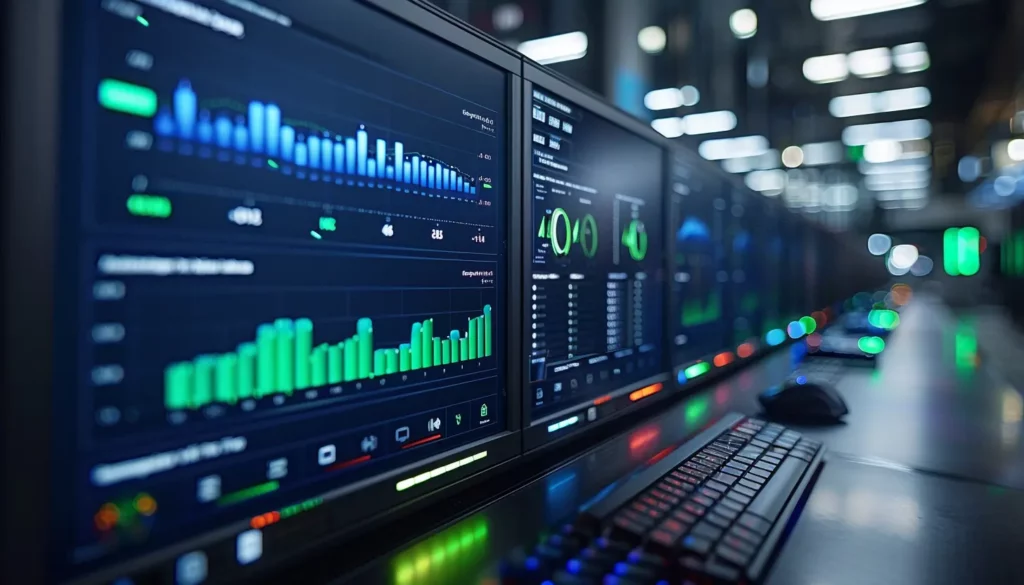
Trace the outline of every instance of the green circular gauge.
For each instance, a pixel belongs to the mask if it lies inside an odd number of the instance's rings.
[[[626,228],[622,237],[622,242],[628,250],[633,261],[642,261],[646,256],[648,245],[648,239],[643,222],[634,218]]]
[[[549,238],[550,238],[552,249],[556,256],[563,256],[568,255],[571,244],[571,222],[565,210],[561,208],[556,208],[552,213],[551,217]],[[560,224],[565,225],[560,236],[558,228]]]
[[[583,219],[579,236],[579,241],[583,252],[586,257],[591,258],[595,256],[598,249],[598,228],[596,219],[590,214],[586,214]]]

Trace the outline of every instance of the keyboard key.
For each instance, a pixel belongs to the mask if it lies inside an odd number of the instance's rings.
[[[739,513],[745,512],[745,504],[739,502],[733,499],[726,497],[719,503],[719,507],[726,507],[731,509]]]
[[[729,453],[724,451],[718,450],[712,447],[707,447],[702,451],[709,454],[726,460],[730,457]]]
[[[733,461],[734,461],[748,465],[752,465],[755,461],[749,458],[737,455],[738,456],[733,457]]]
[[[695,516],[702,516],[707,509],[703,506],[693,502],[689,502],[684,503],[682,507],[683,510]]]
[[[699,494],[692,497],[690,500],[705,507],[709,507],[714,505],[715,501],[712,499],[700,494]]]
[[[736,520],[741,513],[726,505],[719,505],[714,508],[714,513],[730,521]]]
[[[690,535],[707,539],[711,541],[715,541],[723,535],[723,529],[717,527],[705,521],[698,524],[691,531]]]
[[[746,471],[749,467],[748,465],[734,460],[735,461],[730,461],[725,464],[725,467],[729,468],[733,468],[742,471]]]
[[[724,493],[707,487],[703,487],[698,490],[700,494],[712,500],[716,500],[722,497]]]
[[[707,475],[714,473],[715,469],[714,468],[700,463],[696,460],[691,460],[684,463],[684,466],[690,469],[695,470],[706,476]]]
[[[770,477],[770,472],[755,467],[749,471],[748,475],[751,474],[766,479]]]
[[[621,517],[616,517],[613,521],[613,528],[610,536],[616,540],[637,541],[643,538],[646,533],[647,527],[634,521]]]
[[[759,439],[754,439],[750,441],[750,445],[755,446],[759,448],[766,449],[770,447],[770,443],[763,441]]]
[[[684,510],[676,510],[671,514],[671,518],[676,520],[687,525],[692,525],[697,521],[698,517],[697,515],[694,515]]]
[[[626,562],[615,563],[614,570],[615,575],[628,579],[637,581],[638,582],[652,580],[656,575],[655,571],[649,568]]]
[[[710,551],[712,544],[711,540],[692,535],[690,535],[683,539],[682,544],[684,550],[700,556],[705,556]]]
[[[706,563],[703,570],[711,577],[720,581],[731,582],[739,580],[741,573],[739,569],[721,562],[717,558],[713,558]]]
[[[746,481],[752,482],[759,485],[763,484],[766,480],[766,479],[753,473],[747,473],[742,479]]]
[[[737,493],[735,489],[726,495],[726,500],[731,500],[735,501],[744,506],[750,505],[752,498],[743,494]]]
[[[719,466],[727,462],[727,458],[705,452],[706,451],[699,454],[698,457],[703,460],[708,462],[709,465]]]
[[[783,457],[787,455],[789,451],[783,448],[778,447],[774,447],[769,450],[769,454],[774,456]]]
[[[681,498],[675,496],[664,492],[659,489],[651,490],[651,495],[655,498],[668,505],[673,507],[676,506],[681,502]]]
[[[758,534],[741,526],[734,526],[729,532],[730,535],[747,542],[755,547],[759,546],[763,538]]]
[[[772,522],[779,516],[786,502],[799,482],[802,475],[808,464],[795,458],[791,458],[782,462],[772,479],[765,486],[750,506],[749,512],[760,516]]]
[[[727,529],[731,524],[730,520],[716,512],[712,512],[707,514],[705,520],[709,523],[719,528],[723,529]]]
[[[724,492],[728,491],[728,485],[721,483],[712,479],[705,482],[705,487],[724,493]]]
[[[749,481],[750,480],[742,479],[739,481],[739,485],[751,490],[755,491],[755,492],[761,488],[761,484]]]
[[[767,534],[771,527],[771,523],[763,519],[748,513],[741,516],[737,524],[754,532],[762,536]]]
[[[730,547],[721,544],[716,550],[716,557],[728,562],[738,567],[745,567],[749,562],[751,555],[745,554]]]
[[[750,498],[756,497],[756,490],[753,490],[741,485],[737,485],[733,487],[733,492],[741,494]]]
[[[722,473],[728,474],[737,477],[743,476],[743,471],[730,467],[724,467],[720,469]]]
[[[720,473],[712,478],[715,481],[728,486],[732,486],[738,479],[737,477],[726,474]]]
[[[638,548],[631,551],[627,558],[629,562],[641,566],[645,566],[656,569],[662,568],[666,566],[665,559],[661,556],[650,553]]]
[[[764,470],[770,472],[774,471],[776,469],[776,465],[768,463],[761,461],[755,464],[756,468]]]
[[[765,462],[773,465],[777,465],[781,463],[781,459],[773,456],[766,455],[761,458],[761,462]]]
[[[752,555],[756,552],[756,548],[753,545],[735,537],[736,536],[726,535],[720,544],[720,548],[727,547],[741,553],[748,555]]]

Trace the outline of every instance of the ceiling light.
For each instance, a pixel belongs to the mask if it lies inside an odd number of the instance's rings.
[[[814,83],[820,84],[831,83],[841,81],[847,78],[849,74],[849,70],[846,55],[840,54],[835,54],[808,58],[803,65],[803,73],[806,79]]]
[[[801,166],[804,161],[804,152],[799,146],[790,146],[782,151],[781,160],[784,165],[789,168],[795,168]]]
[[[852,52],[848,56],[848,68],[850,73],[859,77],[867,78],[878,77],[887,75],[891,72],[892,64],[891,50],[883,47]]]
[[[839,142],[823,142],[821,143],[810,143],[802,146],[804,158],[803,164],[806,166],[816,166],[830,164],[835,164],[843,161],[844,155],[843,145]]]
[[[869,163],[887,163],[896,161],[900,159],[903,153],[901,142],[884,140],[882,141],[874,141],[864,145],[864,160]]]
[[[753,10],[744,8],[736,11],[730,16],[729,22],[730,28],[735,36],[740,39],[745,39],[753,37],[757,33],[758,22],[757,15]]]
[[[779,168],[780,164],[780,153],[775,149],[771,149],[758,156],[726,159],[722,161],[722,167],[727,172],[739,174],[757,170],[770,170]]]
[[[899,269],[909,269],[917,260],[919,256],[919,252],[916,246],[909,244],[903,244],[893,247],[889,259],[892,266]]]
[[[865,175],[876,174],[894,174],[915,171],[931,170],[931,162],[930,158],[922,158],[914,160],[908,160],[904,159],[888,163],[872,163],[865,161],[858,162],[858,169],[860,173]]]
[[[923,4],[928,0],[811,0],[811,11],[815,18],[822,21],[828,21],[861,16],[907,8]]]
[[[678,117],[672,117],[653,120],[650,125],[657,131],[666,137],[671,138],[681,137],[685,132],[685,127],[683,123],[683,119]]]
[[[518,5],[514,3],[506,3],[495,8],[492,14],[492,24],[496,30],[504,32],[512,31],[519,28],[522,24],[524,20],[524,14],[522,8]]]
[[[689,135],[699,135],[720,132],[724,132],[735,129],[737,125],[737,119],[735,114],[730,111],[724,110],[719,111],[688,115],[682,118],[685,133]]]
[[[896,46],[892,50],[893,64],[900,73],[910,73],[924,71],[930,67],[930,57],[925,43],[918,42]]]
[[[568,33],[526,41],[517,46],[520,53],[541,64],[550,64],[579,59],[587,55],[588,43],[588,38],[586,34],[580,31]]]
[[[687,85],[680,88],[680,90],[682,97],[682,105],[688,107],[695,106],[700,100],[700,93],[698,89],[691,85]]]
[[[666,33],[660,26],[649,26],[640,30],[637,37],[639,47],[645,52],[651,54],[656,54],[662,52],[666,45]]]
[[[832,115],[838,118],[868,115],[916,109],[927,107],[931,102],[931,95],[929,90],[923,86],[903,89],[886,91],[882,92],[851,95],[833,98],[829,105],[829,110]]]
[[[903,121],[858,125],[848,127],[843,131],[842,138],[844,144],[851,146],[865,145],[873,141],[882,140],[894,140],[903,141],[923,139],[929,137],[932,129],[929,121],[921,119]]]
[[[1015,139],[1008,142],[1006,147],[1007,154],[1011,160],[1017,162],[1024,161],[1024,139]]]
[[[684,104],[683,94],[681,90],[673,87],[669,88],[659,89],[648,92],[645,96],[644,101],[645,106],[651,110],[661,110],[678,108]]]
[[[747,186],[752,190],[767,194],[778,194],[784,189],[786,181],[786,176],[784,171],[780,170],[767,170],[765,171],[754,171],[745,176],[744,181]]]
[[[892,238],[886,234],[876,233],[868,237],[868,249],[871,254],[876,256],[880,256],[888,252],[892,244]]]
[[[709,140],[699,144],[698,151],[702,157],[708,160],[722,160],[733,158],[756,156],[762,155],[769,150],[768,140],[763,136],[748,136],[743,137]]]

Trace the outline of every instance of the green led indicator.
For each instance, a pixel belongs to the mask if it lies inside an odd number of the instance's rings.
[[[489,183],[483,183],[482,186],[485,189],[491,189],[492,187],[493,186]]]
[[[310,234],[313,238],[318,240],[322,239],[322,237],[318,232],[310,230]]]
[[[957,235],[958,245],[958,252],[957,257],[959,272],[964,276],[973,276],[980,270],[980,233],[978,229],[973,227],[964,227],[959,230]]]
[[[223,496],[216,501],[219,506],[226,506],[257,497],[276,491],[279,487],[279,483],[275,480],[264,483],[231,493]]]
[[[321,217],[319,220],[319,229],[325,231],[336,231],[336,218],[330,217]]]
[[[98,88],[98,99],[100,104],[108,109],[142,117],[151,117],[156,114],[158,104],[156,92],[149,88],[109,78],[101,81]]]
[[[145,27],[149,27],[149,21],[139,14],[137,17],[136,15],[136,21],[140,24]]]
[[[272,167],[270,168],[278,169],[279,167],[278,163],[272,159],[268,159],[267,162],[268,166]]]
[[[132,194],[127,200],[126,205],[129,213],[136,216],[160,218],[169,218],[172,212],[172,206],[171,201],[167,198],[162,196],[141,194]]]
[[[880,353],[884,350],[885,344],[884,340],[876,336],[866,336],[860,338],[858,341],[858,348],[865,353],[871,355],[876,355]]]
[[[811,316],[805,316],[799,319],[799,323],[804,327],[805,333],[809,335],[815,331],[817,327],[817,323]]]
[[[847,149],[847,157],[850,162],[858,162],[864,160],[864,154],[865,146],[849,146]]]
[[[693,379],[707,373],[710,369],[710,365],[705,362],[699,362],[688,367],[684,370],[684,374],[688,380]]]

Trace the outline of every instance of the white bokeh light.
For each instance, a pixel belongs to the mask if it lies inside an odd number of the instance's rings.
[[[888,252],[891,247],[892,243],[891,237],[885,234],[875,233],[868,237],[868,249],[870,253],[876,256],[881,256]]]
[[[657,54],[662,52],[665,48],[667,39],[666,34],[664,29],[658,26],[649,26],[640,30],[637,38],[639,47],[645,52],[649,54]]]
[[[919,252],[916,246],[908,244],[901,244],[892,248],[889,261],[892,266],[897,269],[905,269],[909,270],[919,258]]]

